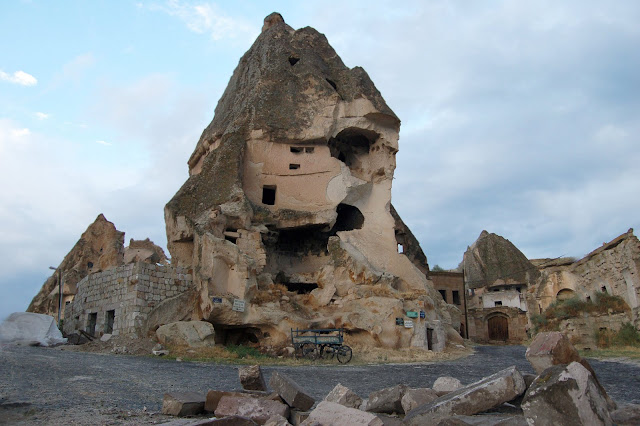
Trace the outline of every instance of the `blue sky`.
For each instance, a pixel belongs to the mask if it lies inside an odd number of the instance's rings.
[[[1,1],[0,6],[0,258],[0,319],[13,311],[24,310],[49,274],[48,265],[56,266],[98,214],[102,213],[130,238],[147,238],[165,247],[163,207],[187,177],[186,162],[240,58],[259,33],[264,16],[278,10],[293,28],[312,26],[324,34],[348,66],[363,66],[402,122],[392,202],[421,242],[431,265],[453,268],[484,228],[510,239],[529,257],[581,256],[632,227],[640,229],[640,143],[640,3],[633,1],[480,1],[346,1],[337,6],[325,2],[195,1]]]

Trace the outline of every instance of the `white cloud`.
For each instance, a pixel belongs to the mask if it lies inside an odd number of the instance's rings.
[[[8,81],[8,82],[25,86],[33,86],[37,84],[37,79],[33,76],[25,72],[21,71],[17,71],[12,74],[9,74],[1,70],[0,71],[0,80]]]
[[[96,142],[96,143],[106,146],[112,146],[112,144],[103,140],[99,140],[97,141]]]
[[[30,135],[31,133],[29,129],[27,128],[22,128],[20,129],[11,129],[11,133],[14,137],[18,138]]]
[[[41,112],[36,112],[35,115],[37,119],[42,120],[48,119],[50,116],[51,115]]]
[[[185,3],[179,0],[168,0],[164,6],[157,5],[149,6],[153,10],[160,10],[183,21],[191,31],[201,34],[210,34],[211,38],[217,41],[226,38],[238,38],[242,36],[253,39],[257,33],[257,27],[249,24],[242,19],[233,18],[223,13],[215,3],[209,2],[203,2],[196,4],[191,4]]]

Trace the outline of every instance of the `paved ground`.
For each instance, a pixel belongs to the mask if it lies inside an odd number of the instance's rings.
[[[106,355],[67,351],[45,348],[7,346],[0,348],[0,424],[2,415],[1,407],[21,407],[16,403],[26,402],[36,417],[26,424],[38,424],[38,413],[57,411],[79,412],[83,410],[89,413],[99,410],[113,413],[151,411],[159,412],[163,393],[169,391],[195,391],[204,393],[209,389],[233,390],[238,388],[237,367],[217,364],[167,361],[160,358]],[[267,367],[263,369],[268,379],[273,371],[281,371],[289,375],[317,399],[323,398],[337,383],[341,383],[364,397],[375,390],[401,383],[414,387],[430,387],[435,379],[444,375],[456,377],[466,384],[514,364],[522,372],[534,373],[524,356],[525,348],[521,346],[478,346],[474,355],[460,360],[420,365],[325,366],[313,367]],[[640,364],[590,360],[600,380],[613,399],[619,402],[640,404]],[[116,415],[113,424],[118,424]]]

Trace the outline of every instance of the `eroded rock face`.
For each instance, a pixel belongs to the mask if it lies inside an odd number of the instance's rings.
[[[124,262],[126,263],[143,262],[157,264],[167,265],[168,261],[163,249],[155,244],[148,238],[144,240],[137,240],[131,239],[129,245],[125,248],[124,257]]]
[[[58,311],[59,297],[59,271],[62,271],[64,277],[63,294],[63,306],[66,301],[70,301],[76,293],[76,286],[79,281],[90,273],[97,272],[122,265],[124,261],[124,232],[118,231],[113,223],[108,221],[103,214],[100,214],[81,236],[79,240],[65,257],[52,276],[46,280],[38,294],[34,297],[27,310],[28,312],[41,313],[56,316]]]
[[[262,33],[241,60],[216,108],[214,119],[204,131],[188,162],[190,177],[164,208],[169,251],[174,264],[193,268],[199,299],[193,316],[205,319],[237,336],[240,325],[251,331],[247,339],[274,346],[287,342],[290,328],[344,327],[354,340],[386,347],[427,346],[427,328],[432,329],[432,348],[442,350],[451,327],[451,316],[441,308],[431,282],[425,277],[428,267],[424,253],[391,206],[391,187],[398,144],[400,122],[362,68],[347,68],[322,34],[311,28],[292,30],[277,13],[266,18]],[[426,311],[425,320],[417,321],[414,328],[397,327],[394,320],[409,311]],[[245,301],[244,311],[231,309],[236,298]]]

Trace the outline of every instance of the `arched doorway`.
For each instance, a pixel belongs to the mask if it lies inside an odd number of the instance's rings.
[[[508,317],[503,315],[496,315],[488,318],[488,332],[489,340],[507,341],[509,337],[508,326]]]

